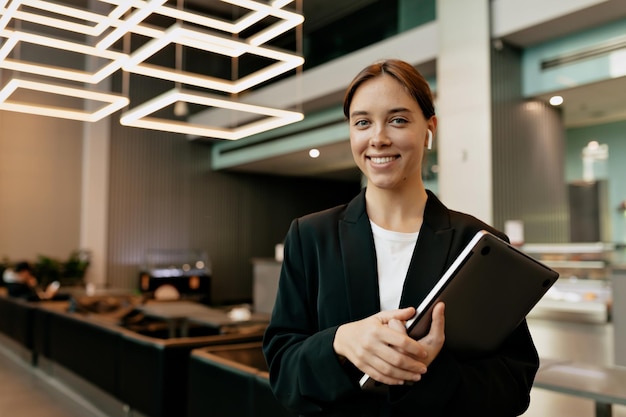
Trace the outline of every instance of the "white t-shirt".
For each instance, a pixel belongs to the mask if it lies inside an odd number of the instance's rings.
[[[6,283],[19,283],[20,281],[19,276],[10,268],[6,268],[3,274],[3,281]]]
[[[409,233],[396,232],[384,229],[370,221],[372,229],[376,251],[378,279],[381,310],[398,309],[404,284],[412,256],[417,240],[419,232]]]

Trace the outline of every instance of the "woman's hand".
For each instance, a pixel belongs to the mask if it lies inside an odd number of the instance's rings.
[[[427,352],[427,355],[423,362],[428,367],[438,355],[442,348],[445,340],[445,306],[443,302],[438,302],[433,309],[431,326],[428,334],[418,341]]]
[[[415,309],[411,307],[403,309],[384,311],[359,321],[348,323],[339,327],[336,333],[333,346],[337,354],[346,358],[362,371],[377,381],[390,385],[397,385],[402,384],[406,381],[419,381],[429,365],[439,352],[443,344],[444,336],[443,304],[439,304],[433,311],[433,324],[428,335],[417,341],[406,335],[405,322],[415,315]]]

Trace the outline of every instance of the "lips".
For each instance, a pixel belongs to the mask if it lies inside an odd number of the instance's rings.
[[[369,158],[373,163],[378,164],[383,164],[394,161],[397,157],[398,156],[388,156],[378,157],[370,156]]]

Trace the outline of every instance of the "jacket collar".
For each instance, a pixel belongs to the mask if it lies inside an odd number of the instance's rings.
[[[373,237],[365,206],[365,188],[348,204],[339,225],[339,235],[344,259],[343,263],[350,309],[352,318],[356,320],[375,314],[380,310],[376,257]],[[424,214],[424,219],[410,264],[401,299],[401,307],[418,305],[443,273],[453,236],[448,210],[431,191],[427,191],[428,196]]]

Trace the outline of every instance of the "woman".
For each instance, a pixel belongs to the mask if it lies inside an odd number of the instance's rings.
[[[287,408],[300,415],[339,416],[513,416],[522,414],[528,407],[530,390],[538,365],[538,356],[525,322],[521,324],[497,351],[479,358],[468,359],[457,352],[447,351],[445,344],[445,307],[441,302],[433,311],[431,330],[424,338],[415,341],[406,335],[404,323],[414,315],[415,308],[477,231],[485,229],[503,238],[503,234],[472,216],[447,209],[423,184],[421,173],[424,150],[430,148],[437,124],[431,91],[425,79],[407,62],[387,60],[369,66],[359,73],[347,89],[343,108],[350,125],[350,141],[354,160],[367,179],[367,186],[350,203],[294,220],[286,236],[284,259],[274,311],[264,339],[264,352],[270,368],[270,382],[276,397]],[[362,390],[358,382],[364,373],[390,387],[383,395]]]
[[[14,269],[9,268],[4,271],[3,278],[6,284],[9,296],[17,297],[32,301],[33,300],[38,300],[39,298],[37,290],[38,282],[36,278],[33,274],[32,268],[29,263],[24,261],[16,264]]]

